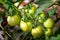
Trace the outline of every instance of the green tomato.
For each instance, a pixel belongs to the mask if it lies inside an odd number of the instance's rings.
[[[26,22],[28,26],[31,26],[33,24],[30,22]]]
[[[34,14],[35,10],[36,10],[36,7],[34,5],[29,11],[30,14]]]
[[[42,14],[45,14],[45,12],[43,11],[39,12]]]
[[[41,16],[39,17],[45,18],[47,16],[43,13],[39,15]]]
[[[51,29],[47,29],[47,32],[46,30],[45,35],[49,37],[50,36],[51,36],[53,32],[52,31]]]
[[[54,25],[54,21],[50,18],[49,18],[42,24],[47,28],[52,28]]]
[[[28,9],[23,10],[27,13],[28,11]]]
[[[31,33],[34,38],[38,38],[42,36],[43,33],[42,26],[38,26],[37,28],[32,29]]]
[[[43,23],[46,16],[44,13],[41,13],[38,21],[40,22],[38,23]]]
[[[36,6],[34,6],[30,9],[32,9],[36,10]]]
[[[41,19],[38,20],[39,23],[43,23],[44,21]]]
[[[21,21],[20,23],[20,27],[22,31],[27,32],[31,31],[32,27],[31,28],[32,24],[31,22],[27,22]]]
[[[30,14],[34,14],[34,11],[36,11],[32,9],[30,10],[29,11]]]
[[[20,19],[19,15],[15,15],[13,16],[9,16],[7,17],[7,21],[10,26],[15,26],[19,24],[20,20]]]

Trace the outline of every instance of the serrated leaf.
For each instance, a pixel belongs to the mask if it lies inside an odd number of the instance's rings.
[[[49,11],[48,12],[49,17],[54,15],[55,11],[56,13],[57,8],[55,8]]]
[[[40,5],[40,7],[36,10],[35,14],[39,14],[41,12],[45,9],[51,6],[53,3],[45,3],[47,4]]]

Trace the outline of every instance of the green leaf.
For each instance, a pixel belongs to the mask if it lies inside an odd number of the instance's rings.
[[[6,5],[4,1],[2,0],[0,0],[0,3],[4,4],[2,5],[5,6]]]
[[[35,3],[38,4],[39,4],[39,5],[47,3],[48,4],[50,2],[52,2],[52,0],[39,0]]]
[[[51,37],[50,40],[60,40],[60,34],[58,35],[56,36],[58,37]]]
[[[40,7],[36,10],[35,14],[39,14],[41,12],[45,9],[51,6],[53,3],[45,3],[47,4],[40,5]]]
[[[1,12],[0,14],[0,18],[2,16]]]
[[[5,15],[7,18],[9,16],[8,12],[6,12]]]
[[[57,9],[58,8],[55,8],[49,11],[48,12],[49,17],[53,16]]]

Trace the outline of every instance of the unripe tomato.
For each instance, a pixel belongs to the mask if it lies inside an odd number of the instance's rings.
[[[34,14],[35,10],[36,10],[36,7],[34,5],[29,11],[30,14]]]
[[[47,28],[52,28],[54,25],[54,21],[50,18],[49,18],[42,24]]]
[[[38,20],[39,23],[43,23],[44,21],[41,19]]]
[[[26,22],[28,26],[32,26],[32,23],[30,22]]]
[[[46,16],[43,11],[40,15],[39,20],[38,19],[39,23],[43,23]]]
[[[31,28],[32,24],[31,22],[27,22],[21,21],[20,23],[20,27],[22,31],[27,32],[31,31],[32,27]]]
[[[46,12],[42,11],[39,13],[43,14]]]
[[[37,28],[32,29],[31,33],[34,38],[38,38],[42,36],[43,33],[42,26],[38,26]]]
[[[9,16],[7,17],[7,21],[10,26],[14,26],[18,25],[20,21],[20,17],[17,15],[13,15],[15,16]]]
[[[41,16],[39,17],[45,18],[47,16],[43,13],[39,15]]]
[[[47,29],[47,32],[46,30],[45,35],[49,37],[50,36],[51,36],[53,32],[52,31],[51,29]]]

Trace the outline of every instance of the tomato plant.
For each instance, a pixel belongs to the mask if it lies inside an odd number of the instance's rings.
[[[60,30],[59,32],[60,28],[60,14],[59,16],[60,12],[60,1],[59,0],[55,1],[56,0],[52,1],[54,0],[0,0],[0,36],[4,38],[1,39],[10,40],[51,40],[51,38],[57,38],[58,39],[57,35],[60,35]]]

